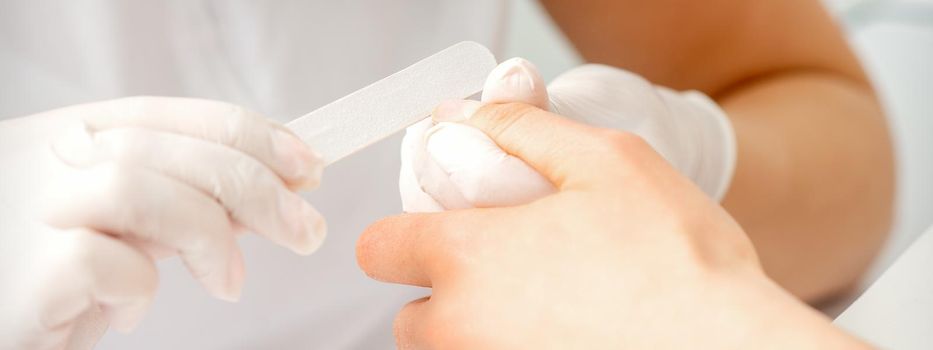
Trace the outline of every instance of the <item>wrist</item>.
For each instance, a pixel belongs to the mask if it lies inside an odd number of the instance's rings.
[[[721,329],[730,329],[731,337],[721,338],[729,342],[720,347],[742,349],[750,348],[781,349],[871,349],[872,347],[855,337],[834,326],[826,316],[808,306],[783,289],[763,274],[757,272],[755,276],[738,281],[731,279],[714,290],[724,291],[717,297],[719,308],[723,317],[722,323],[732,325],[731,327],[717,327]]]

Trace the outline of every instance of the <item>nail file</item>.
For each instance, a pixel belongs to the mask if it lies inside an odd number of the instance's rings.
[[[487,48],[480,44],[466,41],[456,44],[422,60],[402,70],[294,120],[286,124],[294,133],[324,158],[325,165],[329,165],[395,133],[429,116],[433,108],[442,101],[452,99],[465,99],[481,91],[486,78],[496,65],[495,58]]]

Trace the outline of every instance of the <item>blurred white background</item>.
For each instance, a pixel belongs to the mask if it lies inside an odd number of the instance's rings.
[[[334,334],[331,348],[373,348],[362,342],[392,341],[389,325],[400,302],[417,297],[424,293],[373,282],[359,273],[352,253],[356,235],[371,219],[397,212],[396,180],[394,173],[361,172],[357,169],[398,169],[398,136],[378,149],[374,148],[329,170],[331,179],[341,179],[308,196],[331,219],[333,233],[326,249],[307,259],[287,254],[254,236],[244,238],[245,254],[250,262],[248,297],[235,308],[208,298],[177,259],[162,263],[162,288],[142,327],[130,335],[110,332],[100,348],[115,349],[179,348],[170,344],[188,344],[182,348],[247,348],[291,348],[313,343],[317,334]],[[243,56],[228,55],[209,45],[198,55],[168,56],[195,60],[193,79],[205,78],[193,83],[161,76],[161,70],[144,70],[137,79],[121,79],[120,70],[153,63],[133,55],[115,69],[102,69],[100,75],[82,71],[79,62],[109,62],[113,41],[69,42],[82,48],[87,57],[42,56],[45,41],[33,46],[38,57],[64,65],[54,66],[72,74],[43,76],[43,66],[3,51],[0,56],[8,66],[0,74],[12,88],[0,93],[0,118],[18,116],[73,103],[132,94],[183,94],[237,101],[285,120],[310,110],[404,66],[447,42],[447,36],[421,35],[425,24],[384,37],[406,38],[410,35],[432,41],[403,46],[405,54],[379,61],[377,66],[365,55],[344,54],[321,57],[320,66],[343,66],[323,72],[308,69],[305,76],[319,75],[319,79],[304,83],[291,69],[302,65],[262,65],[269,57],[250,55],[252,49],[267,47],[265,40],[245,40]],[[827,0],[827,4],[843,25],[885,102],[898,158],[898,192],[893,233],[887,247],[864,282],[871,283],[933,220],[933,0]],[[522,56],[538,64],[546,80],[583,62],[535,0],[511,0],[502,57]],[[184,20],[199,30],[210,27],[189,18],[205,18],[219,28],[249,28],[252,22],[219,22],[251,9],[249,2],[227,2],[225,7],[179,1],[147,3],[157,8],[177,6]],[[497,1],[450,2],[465,8],[447,13],[451,18],[437,18],[433,24],[456,30],[464,12],[485,3],[490,9],[503,4]],[[342,47],[344,41],[357,43],[348,52],[366,52],[374,41],[363,28],[352,37],[324,37],[327,47]],[[113,24],[86,16],[75,16],[91,35]],[[147,25],[146,37],[160,38],[160,26],[173,23],[146,14]],[[251,98],[245,86],[263,86],[271,102]],[[201,35],[179,35],[184,44],[200,49]],[[498,27],[452,35],[492,37]],[[339,18],[324,18],[323,28],[341,28],[346,24]],[[327,2],[346,11],[359,7],[361,2]],[[257,17],[257,23],[281,23],[268,13]],[[253,73],[248,80],[233,73],[239,67]],[[422,6],[415,15],[428,17],[434,7]],[[48,35],[39,26],[22,34]],[[379,48],[394,46],[398,41],[377,42]],[[207,31],[203,33],[236,35],[236,31]],[[212,339],[217,333],[231,335],[220,340]],[[317,315],[345,315],[338,320]],[[409,18],[401,12],[388,19]],[[282,62],[303,62],[296,56]],[[137,6],[123,2],[117,9]],[[58,77],[70,84],[55,85]],[[298,53],[317,55],[314,49]],[[142,53],[158,51],[146,46]],[[183,309],[189,317],[176,317]],[[390,199],[388,204],[371,199]],[[13,40],[2,41],[12,48]]]
[[[898,186],[895,222],[889,244],[864,282],[868,284],[882,272],[916,237],[933,224],[933,0],[827,0],[827,5],[845,27],[853,46],[860,56],[884,101],[894,137],[898,161]],[[550,79],[582,61],[535,0],[512,0],[509,28],[505,46],[505,57],[522,56],[538,64],[545,78]]]

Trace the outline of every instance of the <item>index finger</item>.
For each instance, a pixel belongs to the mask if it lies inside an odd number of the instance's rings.
[[[432,287],[444,279],[455,278],[475,254],[475,249],[482,246],[477,242],[487,236],[494,237],[507,230],[508,222],[514,221],[514,213],[504,212],[513,208],[487,208],[462,210],[434,213],[404,214],[383,219],[369,226],[359,238],[356,248],[358,264],[365,273],[372,278],[381,281],[427,287]],[[508,216],[511,220],[503,220],[503,216]]]
[[[443,254],[437,253],[446,249],[444,245],[452,245],[453,240],[441,238],[450,230],[444,228],[449,212],[441,213],[406,214],[385,218],[367,227],[358,240],[356,246],[357,262],[361,269],[370,277],[380,281],[426,287],[432,287],[431,277],[450,269]]]

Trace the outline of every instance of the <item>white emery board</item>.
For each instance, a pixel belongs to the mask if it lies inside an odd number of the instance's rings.
[[[325,164],[329,165],[395,133],[429,116],[434,107],[444,100],[465,99],[480,92],[488,75],[496,65],[496,60],[490,51],[482,45],[474,42],[460,42],[387,77],[294,120],[285,125],[314,150],[323,156]]]

